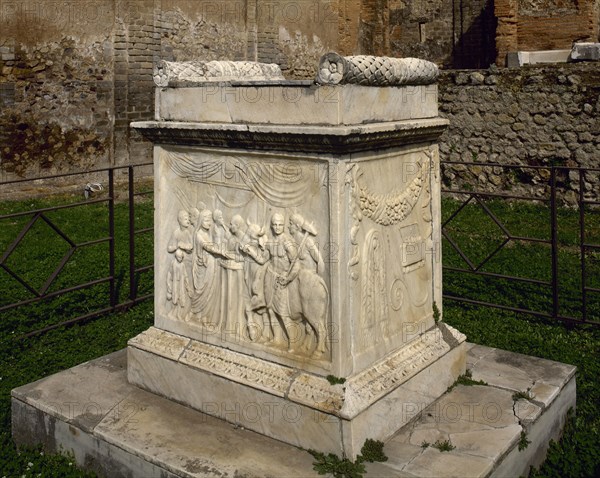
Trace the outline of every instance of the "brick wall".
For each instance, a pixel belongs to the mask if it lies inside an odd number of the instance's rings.
[[[427,59],[448,67],[486,67],[495,61],[495,30],[496,26],[492,0],[425,0],[409,2],[398,0],[339,0],[339,50],[346,54],[372,54],[396,56],[411,56]]]
[[[513,51],[530,51],[541,50],[570,49],[574,41],[598,41],[598,23],[599,15],[598,0],[495,0],[495,14],[498,19],[496,42],[498,53],[496,63],[501,66],[506,65],[506,53]]]
[[[598,33],[598,0],[423,0],[410,2],[403,0],[65,0],[0,0],[0,180],[17,175],[35,175],[116,164],[147,161],[151,158],[151,146],[128,127],[131,121],[152,119],[154,106],[153,65],[157,60],[247,60],[279,63],[287,78],[313,78],[321,54],[334,49],[344,54],[372,54],[422,57],[446,66],[486,67],[495,60],[494,35],[501,57],[511,50],[531,48],[562,46],[574,39],[575,31],[589,39]],[[492,4],[499,19],[493,17]]]
[[[75,0],[47,3],[36,1],[24,1],[20,2],[1,0],[0,8],[0,178],[13,175],[34,175],[66,169],[108,165],[112,161],[113,93],[113,62],[111,32],[114,20],[114,4],[112,0],[85,1]]]

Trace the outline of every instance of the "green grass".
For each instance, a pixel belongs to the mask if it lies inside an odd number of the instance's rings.
[[[464,375],[460,375],[454,383],[447,389],[447,393],[451,391],[458,385],[468,386],[479,385],[489,385],[485,381],[472,379],[472,375],[471,370],[467,369]]]
[[[0,333],[17,336],[107,307],[109,295],[109,283],[105,282],[82,290],[61,295],[52,299],[24,306],[7,313],[0,313]],[[33,288],[39,291],[70,248],[69,243],[52,229],[50,225],[40,218],[35,223],[6,261],[6,265]],[[105,238],[109,235],[107,204],[88,204],[44,213],[49,221],[63,232],[72,242],[79,244]],[[77,248],[63,269],[47,290],[51,293],[109,276],[109,246],[107,242]],[[128,204],[118,203],[115,207],[115,278],[118,302],[122,302],[127,299],[129,291],[128,252],[129,248],[128,221]],[[0,270],[0,306],[11,304],[31,299],[36,296],[4,270]],[[48,200],[35,200],[24,202],[0,202],[0,215],[72,203],[80,198],[61,197]],[[0,220],[0,252],[4,253],[30,220],[31,216]],[[137,267],[153,263],[153,238],[151,233],[137,234],[135,240],[136,251],[135,258]],[[153,208],[151,200],[136,204],[135,218],[137,230],[152,225]],[[152,292],[152,273],[140,274],[138,290],[139,296]]]
[[[570,419],[563,438],[559,444],[552,444],[547,461],[532,477],[600,477],[600,414],[598,408],[600,401],[600,387],[597,382],[600,375],[600,328],[585,326],[570,328],[560,324],[552,324],[517,314],[490,309],[480,309],[449,302],[444,311],[444,320],[467,335],[468,341],[480,344],[544,358],[578,366],[577,377],[577,411],[575,416]]]
[[[18,336],[106,307],[108,303],[109,289],[106,283],[80,291],[63,294],[55,298],[0,313],[0,477],[35,477],[39,476],[74,477],[93,476],[77,469],[69,457],[47,456],[39,449],[17,451],[10,436],[10,390],[14,388],[125,347],[128,339],[146,329],[153,323],[152,301],[147,301],[124,313],[105,316],[85,324],[57,329],[36,337],[22,340]],[[44,220],[38,220],[8,259],[6,264],[31,286],[39,290],[70,247]],[[107,237],[109,233],[108,220],[108,208],[106,204],[88,204],[46,213],[46,217],[74,242],[78,244]],[[79,247],[48,290],[52,292],[104,277],[109,275],[108,260],[109,254],[108,243]],[[127,298],[129,290],[128,253],[129,247],[128,224],[129,216],[127,203],[118,203],[115,207],[115,272],[117,289],[120,302]],[[59,196],[50,199],[0,203],[0,215],[81,202],[81,197]],[[35,297],[4,271],[0,271],[0,307]],[[0,253],[4,253],[32,217],[31,216],[0,220]],[[145,233],[135,236],[136,265],[141,266],[153,263],[153,234]],[[152,226],[153,207],[151,198],[136,203],[135,213],[136,229]],[[142,295],[152,291],[152,273],[141,274],[138,291]]]
[[[532,470],[530,477],[600,477],[600,414],[598,407],[600,400],[600,328],[591,326],[571,327],[529,315],[467,305],[447,299],[444,303],[444,320],[466,334],[471,342],[566,363],[577,366],[577,412],[568,419],[562,440],[551,445],[546,462],[537,470]],[[451,295],[549,313],[552,309],[552,295],[550,287],[449,272],[444,273],[444,293]],[[579,216],[576,210],[558,209],[558,254],[560,314],[581,319],[581,293]],[[447,224],[446,230],[475,264],[482,260],[506,237],[478,204],[470,204]],[[487,272],[550,281],[552,268],[550,246],[519,241],[511,241],[480,270]],[[493,200],[485,202],[511,235],[548,240],[551,236],[549,208],[544,205]],[[600,210],[586,210],[586,243],[600,244]],[[585,254],[588,270],[586,286],[600,288],[600,254],[596,251]],[[444,266],[468,268],[465,262],[445,240],[442,248]],[[600,322],[600,294],[589,294],[588,320]],[[460,206],[456,201],[444,200],[442,206],[443,222]]]
[[[76,469],[68,457],[42,455],[39,450],[16,450],[10,437],[10,390],[14,388],[124,347],[128,339],[154,323],[151,301],[144,303],[124,313],[102,317],[86,324],[59,329],[25,340],[16,340],[17,335],[79,315],[106,301],[106,290],[99,288],[58,298],[47,304],[38,304],[0,315],[0,476],[44,476],[77,477],[90,476]],[[531,472],[533,477],[600,477],[600,414],[597,407],[600,402],[600,329],[587,326],[572,328],[533,317],[489,308],[477,308],[446,300],[443,309],[444,320],[466,334],[471,342],[577,365],[577,413],[569,419],[561,442],[551,446],[547,461],[539,470]],[[548,310],[549,292],[544,287],[515,285],[501,281],[475,278],[446,273],[444,277],[445,292],[483,300],[501,300],[508,305]],[[578,263],[577,212],[562,209],[559,214],[561,301],[565,313],[578,314],[580,278],[575,271]],[[549,278],[550,265],[548,247],[515,242],[484,267],[487,271],[545,279]],[[43,275],[53,268],[64,252],[64,240],[45,236],[44,225],[40,224],[38,236],[29,238],[22,251],[15,251],[13,266],[26,265],[20,271],[35,284],[43,283]],[[487,220],[479,207],[470,206],[448,225],[449,232],[469,254],[482,258],[497,237],[497,226]],[[541,206],[493,202],[489,205],[506,223],[512,234],[543,238],[549,238],[548,210]],[[107,235],[106,206],[94,205],[52,214],[51,219],[78,242]],[[92,246],[89,252],[82,250],[75,264],[61,274],[51,290],[105,275],[106,248]],[[115,211],[117,223],[116,235],[117,271],[120,298],[127,295],[127,207],[119,203]],[[26,220],[0,221],[0,251],[10,244]],[[0,305],[28,297],[18,290],[11,281],[0,275]],[[152,237],[148,234],[136,238],[138,266],[152,262]],[[600,214],[591,211],[588,217],[588,242],[600,243]],[[152,205],[143,202],[136,210],[137,227],[149,227],[152,222]],[[0,214],[24,208],[46,206],[47,202],[29,201],[25,203],[0,203]],[[591,253],[588,258],[592,266],[588,285],[600,286],[600,259]],[[464,266],[464,262],[444,244],[444,265]],[[443,201],[443,212],[445,219],[457,206],[453,201]],[[592,300],[590,317],[598,321],[600,305]],[[151,273],[142,287],[152,290]]]
[[[489,302],[548,314],[552,312],[552,289],[549,285],[518,282],[495,278],[489,278],[447,270],[444,275],[444,294]],[[579,216],[576,210],[560,209],[557,214],[558,226],[557,232],[558,256],[559,315],[582,319],[581,291],[582,287],[579,229]],[[506,238],[506,234],[490,217],[479,204],[471,202],[447,224],[445,231],[474,265],[479,266]],[[481,267],[482,272],[508,275],[526,279],[550,282],[552,278],[551,248],[549,244],[535,243],[511,239],[506,245]],[[550,212],[548,206],[493,200],[485,203],[496,216],[510,235],[545,240],[551,239]],[[592,244],[600,244],[600,209],[586,210],[585,241]],[[587,251],[586,256],[587,279],[586,286],[600,288],[600,251]],[[444,240],[442,246],[443,266],[469,269],[467,263],[448,241]],[[587,320],[600,321],[600,294],[588,293]],[[444,222],[460,207],[458,202],[445,200],[441,209]]]
[[[109,315],[90,322],[85,325],[58,329],[24,341],[4,336],[0,344],[0,425],[0,476],[13,477],[82,477],[93,476],[76,469],[71,458],[41,454],[39,449],[17,451],[10,436],[10,390],[17,387],[125,347],[128,339],[148,328],[153,322],[153,310],[151,301],[146,301],[127,312],[116,315]]]

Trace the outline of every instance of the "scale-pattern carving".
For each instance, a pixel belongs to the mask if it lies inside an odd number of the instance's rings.
[[[413,58],[394,58],[366,55],[350,56],[344,57],[334,52],[324,54],[320,61],[316,81],[321,84],[356,84],[368,86],[424,85],[435,83],[439,74],[439,70],[436,64],[425,60]]]

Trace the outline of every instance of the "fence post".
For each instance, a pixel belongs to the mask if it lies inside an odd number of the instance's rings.
[[[115,201],[114,182],[114,169],[110,168],[108,171],[109,191],[108,209],[109,215],[109,273],[110,279],[109,283],[110,293],[110,306],[113,310],[116,306],[117,300],[115,274],[115,226],[114,205]]]
[[[557,212],[556,189],[556,167],[552,166],[551,169],[551,238],[552,280],[552,314],[554,319],[557,319],[559,315],[559,290],[558,267],[558,235]]]
[[[585,240],[585,214],[584,191],[585,184],[584,179],[584,170],[580,168],[578,177],[579,181],[579,195],[578,199],[579,213],[580,241],[581,278],[582,309],[582,317],[583,321],[587,321],[587,301],[586,274],[587,276],[586,267],[586,262],[585,255],[586,251]]]
[[[128,198],[129,206],[129,285],[129,298],[132,302],[135,300],[137,293],[135,273],[135,206],[134,201],[135,197],[134,190],[134,170],[133,166],[128,166],[128,179],[129,181],[128,186],[129,200]]]

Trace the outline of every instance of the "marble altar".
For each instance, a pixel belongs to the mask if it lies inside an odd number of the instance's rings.
[[[281,81],[275,67],[254,68],[273,76],[257,81],[234,77],[247,66],[236,68],[200,64],[157,68],[156,120],[131,124],[154,143],[155,179],[155,325],[128,343],[128,377],[133,384],[196,409],[294,445],[356,457],[366,438],[387,439],[406,422],[395,404],[403,399],[431,403],[465,370],[464,335],[434,319],[434,306],[441,307],[440,216],[439,156],[436,141],[447,123],[437,113],[437,65],[421,60],[327,55],[321,61],[317,83]],[[253,408],[252,419],[230,410]],[[199,79],[197,72],[218,72]]]

